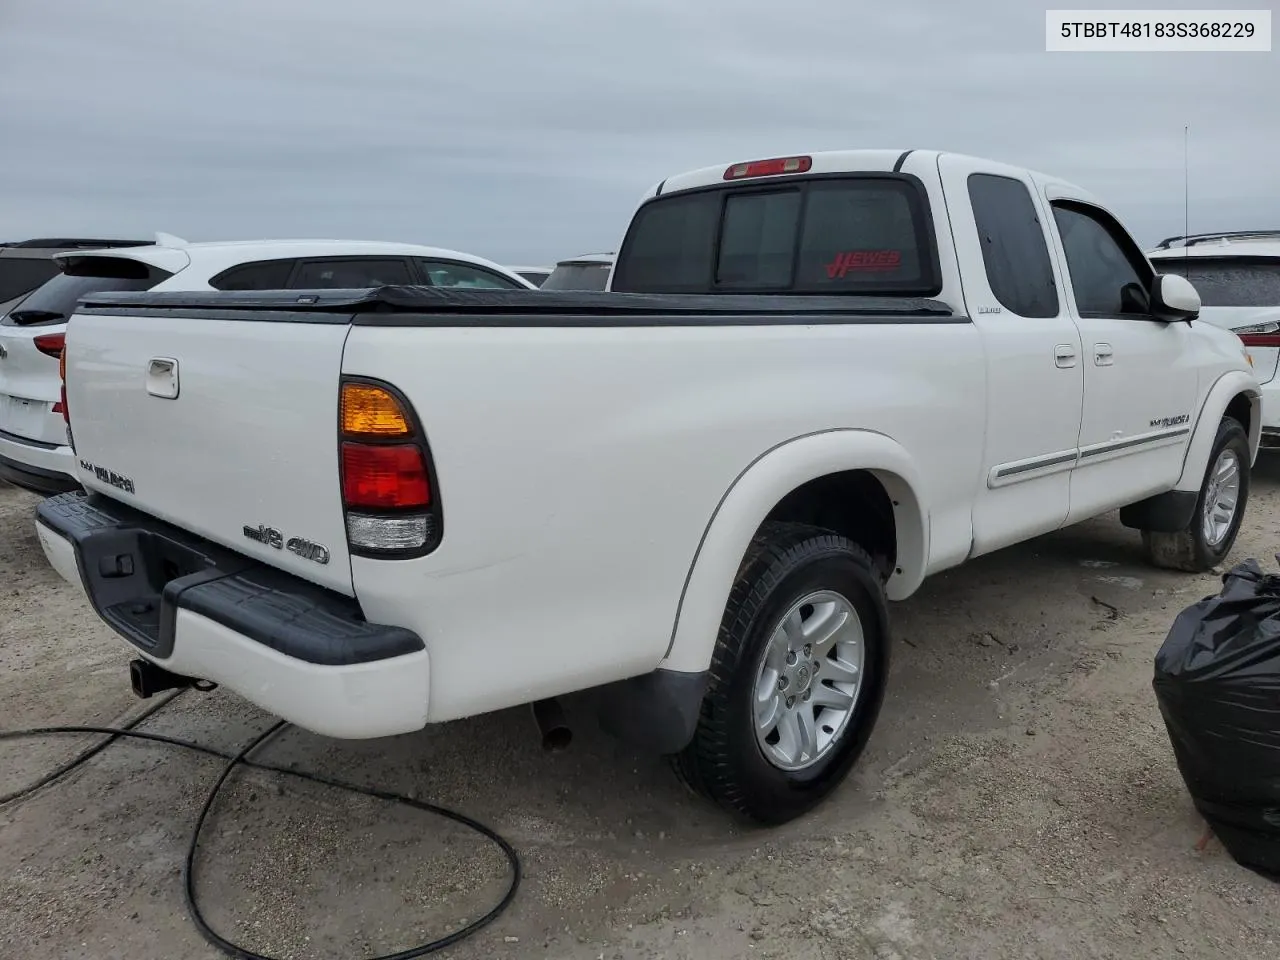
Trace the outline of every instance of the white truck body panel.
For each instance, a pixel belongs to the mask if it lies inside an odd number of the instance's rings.
[[[427,425],[447,516],[445,543],[423,559],[392,561],[352,558],[355,591],[369,619],[409,626],[423,635],[434,663],[431,719],[441,720],[563,692],[565,662],[587,687],[654,669],[668,652],[683,586],[709,520],[738,477],[767,452],[798,437],[851,428],[891,437],[913,453],[931,516],[934,558],[961,560],[970,550],[969,514],[972,491],[983,475],[981,407],[948,410],[956,396],[981,396],[983,368],[979,333],[972,324],[899,324],[782,326],[724,327],[454,328],[431,330],[428,350],[417,327],[354,327],[342,361],[346,375],[377,375],[402,387]],[[1035,528],[1040,515],[1023,513],[1008,523]],[[474,671],[476,650],[485,649],[486,668]],[[904,574],[916,583],[924,571],[907,567]],[[496,400],[518,395],[518,405]]]

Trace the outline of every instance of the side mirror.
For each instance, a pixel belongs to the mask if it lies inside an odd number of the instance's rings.
[[[1191,282],[1178,274],[1158,274],[1153,285],[1151,311],[1158,319],[1170,322],[1195,320],[1201,311],[1201,298]]]

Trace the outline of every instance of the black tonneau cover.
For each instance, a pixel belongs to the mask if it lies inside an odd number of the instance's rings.
[[[605,292],[436,288],[427,286],[388,286],[354,290],[208,291],[131,293],[107,291],[82,297],[77,313],[131,313],[213,311],[292,313],[333,313],[356,314],[355,323],[379,323],[378,316],[392,314],[443,315],[491,315],[535,317],[711,316],[718,317],[753,315],[811,317],[830,315],[853,318],[865,316],[938,318],[957,319],[947,304],[930,298],[851,296],[709,294],[646,294]]]

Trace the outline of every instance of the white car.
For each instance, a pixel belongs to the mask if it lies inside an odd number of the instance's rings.
[[[1280,361],[1280,230],[1214,233],[1164,239],[1148,256],[1157,270],[1187,277],[1202,299],[1201,319],[1234,331],[1246,344],[1263,391],[1262,449],[1280,449],[1280,380],[1276,377]]]
[[[549,277],[555,268],[548,266],[509,266],[509,270],[519,275],[534,285],[540,287]]]
[[[132,682],[140,695],[206,678],[311,731],[342,738],[378,737],[594,687],[605,729],[655,752],[672,754],[686,783],[744,816],[776,824],[811,809],[847,775],[872,732],[890,671],[890,602],[911,596],[930,574],[1117,508],[1159,566],[1205,572],[1228,556],[1244,516],[1259,427],[1259,387],[1238,337],[1195,319],[1200,300],[1185,278],[1158,274],[1114,215],[1085,191],[1056,178],[964,155],[865,149],[702,168],[664,181],[640,205],[618,251],[609,292],[473,293],[424,289],[321,293],[304,304],[284,295],[104,293],[85,299],[70,327],[65,352],[68,425],[86,495],[66,494],[40,503],[35,530],[54,569],[78,586],[133,653]],[[534,709],[546,733],[555,710]]]
[[[358,288],[404,284],[423,284],[444,288],[533,289],[534,285],[517,274],[486,259],[451,250],[400,243],[335,240],[285,240],[191,243],[160,233],[159,244],[61,253],[53,257],[61,272],[32,292],[0,319],[0,478],[40,493],[54,493],[78,488],[63,420],[58,366],[67,320],[80,296],[103,291],[181,291]]]

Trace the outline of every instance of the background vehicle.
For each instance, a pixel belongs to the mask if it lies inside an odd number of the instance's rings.
[[[0,315],[4,314],[28,294],[59,273],[58,268],[52,258],[56,253],[79,250],[148,245],[151,241],[63,238],[44,238],[11,243],[0,243]]]
[[[610,272],[614,262],[614,254],[591,254],[560,261],[546,281],[541,285],[543,290],[563,290],[601,291],[606,289]]]
[[[536,286],[540,286],[546,281],[553,271],[553,267],[540,267],[519,266],[507,268]]]
[[[1148,255],[1158,270],[1183,276],[1193,283],[1202,300],[1201,319],[1236,332],[1248,348],[1258,380],[1263,384],[1262,449],[1280,449],[1280,382],[1277,378],[1277,367],[1280,362],[1280,229],[1203,234],[1165,239]]]
[[[650,750],[676,755],[676,769],[694,789],[757,821],[779,823],[815,806],[847,774],[872,732],[889,672],[889,601],[909,597],[929,574],[1118,507],[1161,566],[1203,572],[1227,556],[1243,518],[1258,439],[1259,388],[1237,336],[1193,322],[1200,300],[1184,277],[1158,275],[1117,219],[1084,191],[1058,179],[971,157],[927,151],[849,151],[710,167],[665,180],[638,209],[622,242],[608,293],[426,290],[330,291],[305,304],[278,294],[101,294],[85,301],[66,338],[66,392],[78,474],[92,497],[53,497],[38,508],[37,532],[47,556],[135,650],[137,687],[209,678],[305,728],[336,737],[373,737],[595,687],[605,728]]]
[[[256,241],[187,244],[177,238],[166,238],[166,243],[60,254],[52,259],[60,273],[40,286],[0,321],[0,477],[37,492],[51,493],[78,488],[62,415],[58,361],[68,319],[81,295],[105,291],[324,289],[418,283],[447,288],[533,289],[529,282],[491,261],[456,251],[406,244],[340,240]]]

